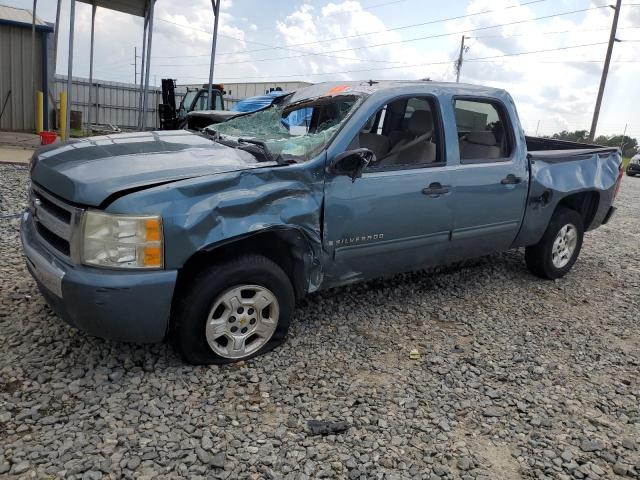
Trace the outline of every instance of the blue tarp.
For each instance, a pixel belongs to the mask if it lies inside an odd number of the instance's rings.
[[[275,91],[268,94],[246,98],[235,105],[230,111],[243,112],[252,112],[271,105],[276,98],[289,94],[287,92]]]

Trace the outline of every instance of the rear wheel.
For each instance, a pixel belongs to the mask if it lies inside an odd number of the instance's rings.
[[[193,364],[223,364],[248,359],[267,352],[284,341],[294,307],[294,291],[288,276],[277,264],[262,256],[248,255],[231,261],[215,265],[196,276],[190,289],[177,303],[173,320],[171,336],[175,347],[185,360]]]
[[[553,216],[542,238],[538,244],[526,248],[525,258],[528,269],[537,276],[548,279],[554,279],[562,277],[570,270],[577,259],[583,242],[584,228],[582,217],[576,211],[563,207],[559,207]]]

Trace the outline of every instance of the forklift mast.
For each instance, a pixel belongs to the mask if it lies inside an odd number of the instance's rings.
[[[208,106],[208,84],[204,84],[201,88],[188,88],[179,105],[176,105],[176,79],[162,79],[162,102],[159,106],[158,110],[161,130],[171,130],[184,128],[187,123],[187,113],[196,110],[206,110]],[[224,110],[224,85],[220,84],[212,84],[212,94],[213,98],[212,107],[213,110]]]
[[[176,82],[174,79],[161,79],[162,95],[162,102],[159,106],[158,113],[159,111],[160,129],[163,130],[177,129],[177,120],[178,118],[176,106],[175,92]]]

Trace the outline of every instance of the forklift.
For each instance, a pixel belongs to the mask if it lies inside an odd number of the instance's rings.
[[[176,108],[176,79],[162,79],[162,102],[159,106],[158,110],[161,130],[171,130],[182,129],[187,126],[187,113],[194,111],[209,111],[208,94],[208,84],[204,84],[201,88],[197,88],[187,87],[187,91],[180,102],[179,106]],[[212,91],[213,100],[211,106],[213,110],[224,110],[224,84],[212,84]]]

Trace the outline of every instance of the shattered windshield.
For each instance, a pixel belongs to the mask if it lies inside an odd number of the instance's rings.
[[[325,148],[344,123],[348,117],[362,101],[362,97],[355,95],[340,95],[315,98],[277,105],[215,125],[208,127],[207,132],[235,139],[239,141],[250,140],[263,146],[268,150],[268,156],[296,162],[306,161],[318,154]]]

